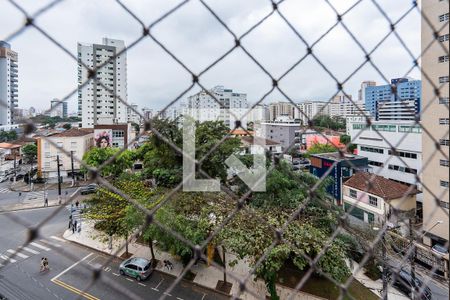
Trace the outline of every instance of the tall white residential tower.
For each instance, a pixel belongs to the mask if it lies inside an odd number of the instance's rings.
[[[122,52],[125,47],[124,41],[106,38],[103,38],[102,44],[86,44],[78,43],[78,115],[82,118],[81,127],[86,128],[92,128],[96,125],[127,123],[127,106],[118,99],[127,102],[127,68],[126,51]],[[88,79],[88,71],[84,65],[93,69],[97,68],[97,79],[83,85]]]
[[[14,124],[14,111],[18,106],[17,91],[18,93],[18,54],[12,50],[9,44],[3,41],[0,41],[0,125],[9,125]]]

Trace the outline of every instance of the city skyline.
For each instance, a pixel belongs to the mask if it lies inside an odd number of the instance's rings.
[[[76,88],[76,62],[33,28],[26,28],[22,34],[8,41],[20,55],[20,89],[19,106],[25,108],[40,103],[55,98],[63,98]],[[52,12],[45,13],[37,19],[37,24],[76,57],[76,42],[93,43],[105,37],[123,40],[128,47],[141,33],[140,25],[117,4],[107,6],[96,3],[91,10],[87,3],[62,2],[57,4]],[[166,20],[153,28],[151,33],[193,71],[197,74],[235,45],[233,39],[201,4],[192,2],[183,7]],[[128,51],[128,101],[143,107],[162,108],[173,100],[191,84],[191,76],[148,37]],[[272,74],[278,78],[306,53],[306,47],[276,12],[264,23],[242,40],[242,45]],[[201,77],[200,82],[208,89],[217,85],[229,86],[248,94],[250,103],[256,103],[272,86],[271,79],[240,49],[236,49]],[[332,97],[337,90],[335,81],[309,56],[280,82],[280,87],[295,101],[310,99],[326,100]],[[364,53],[339,24],[333,31],[333,35],[322,40],[313,47],[313,53],[342,81],[365,60]],[[336,22],[334,11],[324,3],[308,4],[308,14],[303,15],[301,3],[285,3],[278,8],[310,44]],[[371,3],[360,3],[357,14],[350,13],[343,18],[344,23],[369,51],[389,32],[389,24]],[[228,26],[239,36],[272,10],[271,5],[250,1],[235,11],[234,0],[226,3],[208,3],[213,10],[218,12]],[[412,60],[397,39],[392,34],[372,56],[373,62],[380,66],[386,79],[408,75],[420,80],[418,70],[406,75]],[[420,38],[414,34],[420,27],[420,14],[413,11],[400,24],[398,30],[407,45],[417,57],[420,52]],[[385,83],[384,79],[367,63],[344,87],[345,91],[355,97],[362,81],[374,80],[381,84]],[[130,10],[149,23],[164,11],[168,10],[176,4],[152,1],[152,10],[144,9],[146,4],[126,3]],[[5,20],[12,25],[0,30],[0,37],[5,38],[11,34],[11,28],[19,28],[21,16],[17,9],[4,2],[0,6],[5,13]],[[406,3],[385,3],[389,8],[390,16],[394,21],[405,12]],[[275,91],[267,97],[267,102],[287,100]],[[77,101],[75,94],[68,99],[70,112],[76,110]],[[38,8],[36,4],[25,1],[24,8],[31,14]],[[74,29],[72,35],[66,35],[63,27],[55,24],[62,22]],[[350,5],[332,1],[340,12],[345,11]],[[183,95],[184,99],[201,90],[198,86]],[[364,23],[364,33],[358,25]],[[30,42],[40,47],[29,47]],[[43,84],[44,80],[53,84],[49,85]],[[150,11],[150,15],[139,15]]]

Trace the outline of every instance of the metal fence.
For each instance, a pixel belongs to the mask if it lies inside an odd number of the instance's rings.
[[[160,112],[163,113],[195,88],[200,88],[208,93],[223,108],[223,103],[202,83],[202,76],[239,48],[273,84],[266,87],[266,92],[253,107],[263,102],[272,92],[277,91],[291,104],[298,108],[293,98],[280,85],[284,78],[295,69],[301,69],[305,59],[312,59],[336,84],[336,92],[330,100],[341,91],[348,97],[345,86],[354,75],[365,66],[371,66],[386,83],[391,84],[383,71],[372,59],[373,53],[389,38],[393,38],[406,50],[411,62],[411,66],[404,76],[408,76],[413,70],[420,70],[424,84],[431,85],[435,92],[434,99],[425,99],[420,114],[426,113],[431,103],[436,102],[448,82],[439,83],[437,79],[426,73],[419,66],[420,57],[435,43],[441,45],[443,53],[448,56],[448,44],[439,42],[439,35],[448,25],[448,20],[442,23],[442,28],[434,28],[431,22],[421,9],[417,1],[411,1],[404,9],[404,13],[397,19],[392,19],[381,4],[374,0],[357,0],[346,10],[340,13],[330,0],[322,0],[335,12],[336,18],[335,23],[314,42],[307,42],[301,31],[293,25],[283,12],[282,7],[290,0],[280,1],[266,1],[273,7],[269,13],[257,21],[244,33],[239,35],[234,32],[206,0],[186,0],[180,2],[150,24],[140,18],[125,4],[117,0],[122,10],[138,23],[143,33],[122,52],[127,52],[138,45],[144,40],[150,40],[157,45],[166,53],[188,74],[192,77],[192,82]],[[176,12],[182,10],[190,2],[200,3],[234,40],[234,46],[229,49],[224,49],[223,54],[200,72],[193,72],[188,62],[181,59],[153,34],[154,29],[163,21]],[[267,257],[269,252],[280,243],[285,243],[294,248],[298,248],[283,237],[289,224],[300,215],[309,202],[309,198],[296,209],[282,226],[274,228],[248,206],[247,201],[251,193],[250,189],[240,197],[224,185],[221,190],[235,200],[235,207],[223,221],[215,226],[210,235],[203,243],[196,245],[173,230],[161,224],[153,217],[158,209],[171,200],[175,193],[181,191],[186,178],[170,192],[158,206],[150,210],[145,208],[124,191],[118,189],[101,176],[101,170],[116,159],[125,148],[97,168],[89,167],[83,161],[78,162],[90,171],[90,175],[101,185],[126,199],[147,214],[147,221],[145,225],[152,224],[193,248],[194,257],[175,281],[165,292],[169,293],[178,284],[199,258],[207,259],[203,253],[210,241],[243,210],[271,228],[275,234],[272,243],[261,256],[246,278],[239,278],[229,270],[213,262],[212,266],[239,282],[239,292],[231,296],[238,299],[245,292],[257,298],[261,297],[247,289],[248,282]],[[244,39],[274,15],[280,17],[306,49],[306,54],[300,58],[279,77],[273,76],[243,43]],[[316,44],[324,38],[333,34],[333,29],[339,27],[343,29],[354,42],[357,48],[364,53],[365,59],[346,79],[340,80],[315,51]],[[371,2],[384,17],[386,26],[391,29],[374,47],[366,47],[346,25],[346,16],[357,8],[363,2]],[[431,27],[436,34],[435,39],[423,48],[423,52],[416,58],[396,29],[410,14],[420,14],[423,25]],[[74,65],[81,62],[37,22],[42,15],[58,6],[62,0],[52,1],[31,15],[16,1],[10,0],[10,4],[23,14],[24,25],[2,39],[10,42],[31,28],[36,30],[50,42],[73,59]],[[340,288],[341,297],[355,298],[348,291],[349,286],[354,279],[351,275],[345,283],[338,282],[318,267],[318,262],[338,235],[346,230],[344,223],[339,224],[325,243],[325,247],[314,257],[304,256],[310,268],[294,288],[298,292],[313,273],[318,273],[327,278]],[[60,101],[65,102],[81,88],[94,81],[144,120],[145,131],[150,131],[183,156],[187,155],[153,126],[153,119],[147,119],[117,95],[107,85],[96,78],[96,72],[108,62],[92,70],[83,65],[89,72],[89,79],[81,85],[68,92]],[[358,268],[363,268],[372,257],[378,254],[376,248],[388,243],[385,234],[389,229],[385,222],[368,243],[369,251],[365,252]],[[64,204],[51,215],[42,221],[35,227],[31,227],[12,213],[3,215],[23,225],[28,231],[28,240],[21,246],[25,247],[39,237],[41,227],[60,211],[64,209]],[[421,123],[417,117],[416,124],[422,128],[423,133],[435,142],[435,151],[448,161],[448,145],[440,145],[439,137]],[[401,265],[413,267],[411,257],[416,251],[417,244],[402,242],[404,249],[398,259]],[[85,292],[102,279],[114,289],[120,292],[120,286],[115,282],[101,276],[100,269],[86,265],[92,272],[92,280]],[[436,201],[444,201],[443,196],[446,192],[432,190],[424,184],[419,173],[416,177],[417,183],[435,197]],[[433,275],[438,269],[442,269],[439,264],[433,264],[430,269],[425,269],[422,273],[425,285],[433,279]],[[335,162],[313,187],[309,187],[309,195],[313,195],[321,183],[329,174],[336,164]],[[201,170],[201,163],[205,158],[188,158],[196,162],[200,173],[206,178],[210,178],[208,174]],[[32,134],[35,130],[35,124],[28,123],[24,134]],[[75,260],[73,254],[61,249],[55,249],[68,258]],[[310,119],[302,131],[317,128]],[[409,133],[405,133],[402,139],[390,146],[393,152]],[[435,212],[440,209],[448,220],[448,209],[438,205]],[[379,137],[383,140],[383,132],[372,127]],[[65,200],[63,204],[71,203],[77,194]],[[70,149],[60,149],[64,154],[70,157]],[[423,228],[429,228],[429,221],[424,219]],[[55,146],[50,138],[42,137],[45,141]],[[429,167],[429,161],[423,161],[423,169]],[[344,219],[349,217],[353,207],[345,213]],[[145,226],[128,239],[133,240]],[[0,271],[6,275],[8,271],[3,265]],[[128,144],[132,144],[140,137],[140,133]],[[113,258],[111,258],[101,267],[107,267]],[[421,232],[412,232],[417,237],[423,236]],[[371,126],[371,119],[366,119],[367,127]],[[338,151],[342,157],[347,148]],[[407,168],[408,162],[398,156]],[[140,298],[130,293],[129,298]],[[395,94],[397,89],[393,84],[392,89]],[[167,294],[162,294],[161,299],[167,298]],[[448,103],[442,107],[448,111]],[[116,254],[124,249],[124,243]],[[274,165],[269,168],[268,172],[273,171]],[[210,152],[216,151],[217,144]],[[369,187],[374,176],[368,182]],[[407,193],[401,199],[405,201]],[[113,59],[122,53],[117,53]],[[285,149],[285,154],[291,149]],[[219,144],[225,141],[225,137]],[[241,126],[237,123],[236,128]]]

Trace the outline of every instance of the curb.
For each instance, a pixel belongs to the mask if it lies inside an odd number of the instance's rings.
[[[47,208],[61,206],[60,204],[50,204],[47,206],[30,206],[26,207],[12,208],[6,208],[0,207],[0,213],[5,212],[9,212],[20,211],[32,209]]]
[[[231,294],[227,294],[221,291],[200,284],[195,282],[184,279],[181,279],[181,281],[187,282],[199,287],[218,293],[224,296],[232,298],[231,297],[233,296]],[[73,243],[90,249],[111,256],[115,258],[121,259],[120,256],[119,256],[105,252],[90,246],[83,244],[79,242],[70,240],[62,236],[62,238],[68,241]],[[171,273],[167,273],[161,270],[159,270],[155,269],[154,272],[158,272],[169,276],[175,278],[179,278]]]

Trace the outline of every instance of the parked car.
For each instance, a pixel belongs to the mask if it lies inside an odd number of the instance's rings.
[[[411,273],[403,269],[397,274],[397,275],[393,284],[396,287],[407,296],[410,296],[412,288],[412,278]],[[431,291],[429,287],[424,285],[422,281],[415,276],[415,282],[416,298],[420,293],[420,299],[427,300],[432,299],[432,295]]]
[[[128,259],[121,263],[119,267],[119,273],[122,275],[126,275],[135,278],[138,282],[146,279],[150,276],[153,271],[153,269],[151,261],[147,259],[138,257],[134,257],[129,259]]]
[[[7,181],[9,178],[8,176],[4,175],[2,176],[0,176],[0,183],[3,182]]]
[[[445,255],[449,253],[447,248],[444,246],[440,244],[435,244],[431,249],[432,251],[440,256],[441,256]]]
[[[98,188],[98,185],[94,183],[93,183],[86,186],[80,188],[80,194],[83,195],[91,194],[96,192]]]

